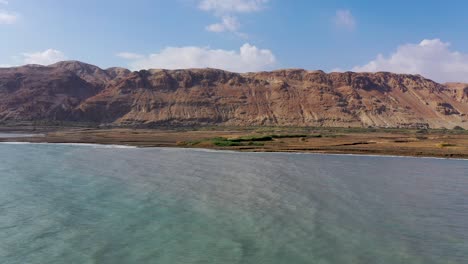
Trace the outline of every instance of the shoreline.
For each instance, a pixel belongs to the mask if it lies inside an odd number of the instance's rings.
[[[123,145],[115,144],[111,144],[89,143],[59,143],[39,142],[17,141],[2,141],[1,140],[0,145],[52,145],[69,146],[73,146],[94,147],[107,148],[134,149],[139,149],[139,148],[143,149],[143,148],[135,146]]]
[[[396,155],[382,153],[378,154],[343,153],[321,152],[315,152],[311,151],[307,152],[295,151],[247,151],[211,148],[205,148],[183,147],[178,146],[170,147],[143,147],[127,145],[94,143],[70,143],[38,142],[16,141],[1,141],[0,145],[52,145],[67,146],[90,147],[97,147],[105,149],[144,149],[183,150],[188,150],[204,152],[223,153],[230,153],[234,154],[238,153],[259,154],[275,154],[273,153],[296,155],[296,154],[307,155],[343,156],[346,156],[388,158],[403,158],[426,159],[449,160],[468,161],[468,157],[463,158],[449,157],[427,156]]]
[[[18,128],[15,132],[2,130],[0,126],[0,134],[8,135],[0,138],[0,142],[13,144],[30,143],[43,143],[75,145],[96,145],[109,147],[142,148],[154,147],[210,150],[215,151],[227,151],[257,153],[306,153],[336,155],[391,156],[398,157],[419,157],[468,160],[468,131],[446,131],[387,130],[363,129],[355,130],[343,128],[316,128],[312,129],[300,128],[207,128],[196,130],[167,130],[116,128],[107,129],[85,128],[80,129],[72,128],[58,128],[46,132],[39,131],[32,137],[11,137],[7,134],[22,134],[32,135],[31,131],[22,131]]]

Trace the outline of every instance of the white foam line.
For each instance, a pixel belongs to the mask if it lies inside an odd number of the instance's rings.
[[[448,160],[461,160],[465,161],[468,160],[468,159],[460,158],[451,158],[447,157],[447,158],[442,157],[438,157],[418,156],[414,156],[394,155],[386,155],[366,154],[362,154],[342,153],[319,153],[315,152],[317,153],[288,153],[291,154],[303,154],[318,155],[339,156],[357,156],[370,157],[385,158],[389,157],[394,158],[400,158],[421,159],[427,159]]]
[[[258,152],[252,151],[245,151],[223,150],[210,149],[196,148],[183,148],[181,149],[193,150],[203,152],[209,152],[232,153],[242,153],[257,154],[262,155],[279,153],[277,154],[300,155],[309,155],[342,156],[356,156],[384,158],[389,158],[387,157],[396,158],[400,158],[423,159],[428,159],[449,160],[455,160],[468,161],[468,159],[464,158],[450,158],[436,157],[414,156],[392,155],[361,154],[342,153],[310,152],[284,152],[278,151],[266,152],[256,151]],[[158,149],[174,149],[172,148],[166,148],[158,147]]]
[[[136,146],[120,145],[93,144],[89,143],[45,143],[23,142],[0,142],[0,144],[14,144],[25,145],[29,144],[44,145],[52,145],[75,146],[84,146],[101,148],[140,149],[154,149],[167,150],[178,151],[182,150],[203,152],[214,153],[225,153],[229,154],[244,153],[261,155],[274,154],[303,155],[335,156],[347,156],[387,158],[399,158],[422,159],[452,160],[468,161],[468,158],[451,158],[435,157],[413,156],[391,155],[360,154],[343,153],[309,152],[282,152],[278,151],[272,152],[239,151],[231,150],[206,149],[202,148],[194,148],[172,147],[148,147],[140,148]]]

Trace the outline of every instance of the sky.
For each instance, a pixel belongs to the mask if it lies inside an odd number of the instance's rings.
[[[0,68],[28,64],[48,65],[63,60],[79,60],[105,68],[117,66],[136,70],[152,68],[178,69],[183,68],[219,68],[236,72],[260,71],[287,68],[303,68],[308,70],[373,72],[378,71],[419,74],[440,82],[455,81],[468,83],[468,1],[404,0],[383,1],[367,0],[143,0],[83,0],[79,1],[49,0],[0,0]]]

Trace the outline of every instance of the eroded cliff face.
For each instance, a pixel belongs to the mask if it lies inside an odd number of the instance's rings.
[[[261,125],[284,126],[420,127],[429,126],[433,128],[461,126],[468,129],[468,84],[438,84],[421,76],[386,73],[325,73],[321,71],[308,71],[297,69],[241,74],[212,69],[156,70],[133,72],[120,68],[103,70],[91,65],[78,62],[62,62],[49,66],[25,66],[16,68],[0,69],[0,120],[52,120],[109,123],[128,125],[214,125],[246,126]]]

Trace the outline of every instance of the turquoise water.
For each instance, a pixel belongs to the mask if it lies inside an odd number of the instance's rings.
[[[0,263],[269,263],[317,263],[321,264],[352,263],[422,263],[468,263],[468,160],[457,160],[300,154],[263,154],[218,152],[182,149],[142,149],[40,144],[0,144]]]

